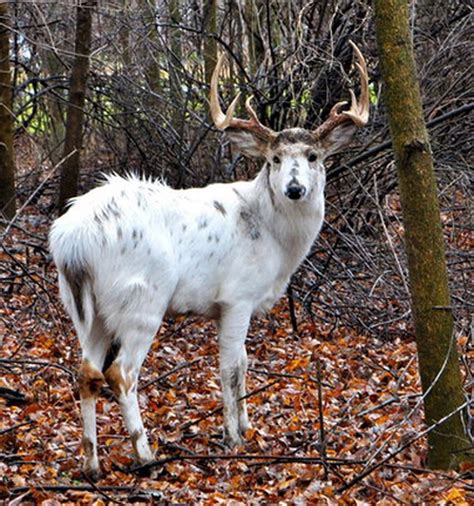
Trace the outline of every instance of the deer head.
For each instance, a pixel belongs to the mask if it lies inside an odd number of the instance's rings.
[[[212,118],[216,127],[225,131],[236,148],[245,155],[254,158],[265,158],[269,168],[269,182],[276,197],[282,200],[302,201],[309,199],[314,190],[323,190],[325,182],[324,162],[327,157],[335,153],[349,144],[358,128],[362,127],[367,123],[369,115],[369,100],[368,77],[365,59],[355,44],[350,41],[357,59],[356,66],[360,74],[361,86],[360,99],[356,99],[354,92],[350,89],[351,103],[349,110],[341,110],[347,102],[336,103],[332,108],[326,121],[314,130],[295,128],[286,129],[280,132],[276,132],[262,124],[250,104],[252,96],[246,100],[245,105],[250,119],[233,118],[239,95],[236,96],[225,113],[221,109],[217,90],[218,78],[224,57],[219,58],[211,80],[210,106]]]

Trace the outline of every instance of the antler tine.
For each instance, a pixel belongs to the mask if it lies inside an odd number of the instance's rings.
[[[230,126],[240,93],[235,97],[228,109],[226,115],[222,110],[219,103],[219,99],[217,87],[218,85],[218,78],[222,64],[224,59],[224,55],[221,55],[218,60],[211,78],[210,93],[210,105],[211,115],[215,125],[219,129],[224,130]]]
[[[216,127],[221,130],[225,130],[228,128],[232,128],[252,131],[252,133],[265,140],[269,140],[275,133],[270,129],[261,124],[254,109],[250,106],[251,96],[246,100],[245,105],[246,109],[250,116],[249,120],[234,118],[234,114],[237,103],[240,96],[240,93],[234,98],[225,114],[220,107],[217,87],[218,85],[218,79],[221,67],[224,60],[224,55],[221,55],[219,58],[211,78],[210,95],[210,106],[212,118]]]
[[[333,128],[340,124],[351,120],[357,127],[362,127],[368,122],[369,114],[369,98],[368,75],[366,62],[361,52],[354,42],[350,41],[349,42],[354,51],[358,61],[355,64],[359,72],[361,83],[361,91],[359,101],[352,90],[349,90],[351,97],[351,108],[347,111],[339,112],[341,107],[348,102],[339,102],[333,106],[328,117],[325,122],[316,129],[315,134],[319,139],[328,134]]]
[[[359,102],[356,98],[354,92],[350,89],[351,99],[351,106],[349,110],[342,112],[343,115],[349,118],[359,127],[363,127],[368,122],[369,112],[369,88],[367,67],[366,62],[361,52],[357,46],[353,41],[349,41],[356,55],[358,62],[354,63],[359,72],[361,83],[361,93]]]

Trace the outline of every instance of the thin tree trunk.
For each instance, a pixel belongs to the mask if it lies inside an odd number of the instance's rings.
[[[139,4],[144,13],[144,18],[147,25],[149,27],[146,38],[150,41],[151,45],[146,54],[144,55],[146,59],[145,64],[145,76],[148,84],[153,93],[158,94],[161,92],[161,77],[159,60],[160,62],[160,51],[157,50],[159,43],[156,24],[156,0],[140,0]]]
[[[12,86],[9,57],[10,57],[9,45],[10,28],[10,20],[8,14],[8,8],[6,3],[0,3],[0,215],[10,220],[15,214],[15,184],[14,177],[15,171],[13,141],[14,118],[12,110]]]
[[[119,39],[121,51],[121,57],[120,66],[124,81],[132,75],[131,70],[130,33],[129,18],[130,6],[130,0],[122,0],[121,21],[120,19]],[[127,168],[131,151],[130,140],[129,136],[131,128],[131,124],[130,117],[131,113],[129,105],[127,103],[122,106],[122,113],[120,118],[121,128],[119,133],[120,151],[120,162],[123,169]]]
[[[171,52],[169,71],[170,79],[170,86],[171,100],[174,106],[175,113],[173,113],[173,123],[176,129],[181,122],[181,115],[179,109],[179,105],[182,101],[182,93],[181,88],[179,68],[182,63],[182,54],[181,33],[179,28],[171,27],[169,33],[169,45]],[[179,0],[169,0],[169,13],[170,23],[175,26],[179,26],[181,22],[181,16]]]
[[[184,172],[180,160],[182,155],[183,145],[184,115],[182,107],[184,101],[181,87],[180,70],[182,63],[182,49],[181,32],[179,26],[181,22],[180,0],[169,0],[169,16],[171,24],[176,26],[176,28],[170,28],[169,35],[169,43],[171,52],[171,56],[169,66],[171,106],[172,107],[171,118],[171,123],[178,139],[175,149],[176,162],[174,164],[174,169],[177,175],[177,184],[179,188],[183,184]]]
[[[251,74],[254,75],[259,65],[261,64],[264,57],[265,50],[261,34],[260,14],[262,10],[261,0],[245,0],[245,10],[244,15],[246,26],[248,45],[249,69]]]
[[[60,167],[61,174],[58,205],[60,212],[64,212],[67,201],[77,194],[80,159],[80,153],[82,140],[85,96],[89,65],[91,42],[92,13],[96,5],[96,0],[81,0],[77,8],[75,55],[70,81],[65,140],[63,156],[64,160]]]
[[[205,0],[203,22],[203,27],[205,32],[204,45],[204,58],[205,78],[205,82],[209,84],[217,61],[217,43],[215,38],[210,35],[215,34],[217,30],[217,0]]]
[[[48,135],[46,139],[48,154],[52,164],[56,166],[62,158],[62,153],[64,149],[65,129],[64,115],[61,101],[50,92],[46,97],[46,105],[49,115],[49,128]],[[40,54],[43,65],[47,72],[49,77],[59,76],[64,70],[52,49],[39,47],[38,50]],[[61,90],[55,90],[56,94],[61,93]]]
[[[385,96],[398,174],[410,278],[410,287],[419,361],[419,367],[423,391],[426,423],[430,425],[455,411],[464,401],[462,384],[456,344],[453,333],[453,319],[449,291],[445,254],[436,183],[428,135],[425,125],[409,27],[408,4],[406,0],[375,0],[375,14],[378,46],[382,73],[385,84]],[[428,435],[428,466],[443,469],[454,467],[462,460],[467,460],[467,454],[461,450],[469,446],[463,427],[462,414],[451,417]]]

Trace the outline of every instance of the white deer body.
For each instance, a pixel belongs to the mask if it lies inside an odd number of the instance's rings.
[[[281,295],[291,275],[305,256],[321,228],[324,212],[323,188],[313,192],[313,199],[297,206],[289,200],[277,210],[273,205],[262,172],[254,181],[228,184],[215,184],[199,189],[175,190],[161,184],[133,178],[109,177],[107,183],[76,199],[70,210],[56,222],[51,233],[51,246],[57,266],[78,262],[78,266],[87,265],[93,274],[96,301],[107,301],[101,308],[109,330],[114,333],[128,321],[135,309],[127,307],[130,299],[139,307],[148,301],[172,314],[190,313],[213,316],[220,307],[246,301],[252,312],[268,310]],[[68,303],[68,309],[74,310],[74,303]]]
[[[69,210],[55,222],[50,235],[50,247],[58,269],[61,297],[78,333],[83,355],[79,381],[84,432],[85,469],[93,478],[99,471],[96,436],[95,404],[101,385],[107,381],[118,399],[139,463],[153,459],[139,411],[137,396],[138,373],[165,313],[193,313],[218,319],[221,384],[223,389],[225,440],[230,446],[242,443],[242,437],[249,425],[244,397],[247,362],[245,341],[251,316],[256,312],[268,310],[283,293],[290,277],[308,252],[322,225],[324,213],[325,158],[350,140],[361,117],[357,102],[345,113],[332,112],[328,121],[314,132],[301,129],[289,129],[276,133],[260,124],[247,104],[252,120],[233,120],[231,112],[224,115],[216,103],[216,78],[220,62],[212,82],[211,109],[217,128],[227,129],[232,140],[244,154],[266,158],[265,166],[253,181],[211,185],[200,189],[174,190],[160,183],[131,178],[109,177],[105,184],[74,200]],[[367,99],[367,89],[361,94]]]

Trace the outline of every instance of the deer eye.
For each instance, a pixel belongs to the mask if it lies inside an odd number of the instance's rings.
[[[273,163],[276,164],[280,164],[281,161],[279,157],[278,156],[274,156],[273,159]]]
[[[313,152],[311,153],[310,153],[308,157],[308,161],[311,163],[315,162],[317,159],[317,154]]]

